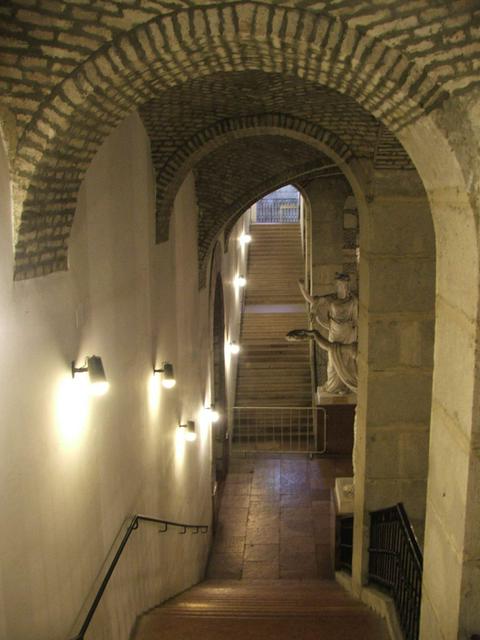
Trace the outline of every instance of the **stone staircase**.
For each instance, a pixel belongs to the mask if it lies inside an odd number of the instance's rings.
[[[351,458],[324,459],[288,458],[262,455],[251,458],[234,458],[222,492],[221,507],[207,573],[208,579],[154,609],[140,619],[133,637],[137,640],[388,640],[385,623],[364,605],[350,597],[333,579],[333,547],[334,531],[331,492],[335,476],[351,474]]]
[[[172,599],[142,618],[135,634],[135,640],[270,640],[388,640],[388,634],[383,621],[359,602],[350,597],[344,590],[333,581],[311,580],[241,580],[207,580]]]
[[[304,302],[296,282],[303,276],[303,257],[299,223],[285,224],[252,224],[250,230],[252,241],[249,252],[246,295],[240,339],[242,348],[239,358],[236,394],[234,424],[233,443],[234,447],[273,449],[285,448],[292,438],[296,446],[307,448],[307,442],[313,442],[313,419],[310,412],[288,414],[280,411],[281,407],[311,407],[311,385],[309,347],[307,343],[288,343],[284,337],[290,330],[306,326],[307,320]],[[273,407],[273,411],[260,410],[259,407]]]
[[[299,223],[288,224],[251,224],[250,231],[252,238],[252,242],[249,247],[248,281],[246,305],[281,305],[304,304],[296,281],[304,276],[304,266]]]
[[[306,317],[304,312],[251,313],[247,306],[242,321],[241,343],[242,349],[239,359],[236,400],[236,406],[309,406],[311,402],[311,388],[309,354],[309,346],[306,342],[289,343],[284,339],[289,330],[306,326]]]

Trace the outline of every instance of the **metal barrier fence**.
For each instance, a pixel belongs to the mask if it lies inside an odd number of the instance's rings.
[[[299,214],[300,208],[298,199],[286,199],[282,200],[279,199],[275,200],[260,200],[257,204],[255,218],[256,223],[294,223],[299,222]]]
[[[325,453],[327,446],[327,431],[326,412],[324,408],[298,407],[265,406],[263,407],[234,407],[234,413],[232,443],[232,450],[236,452],[251,452],[266,451],[280,453]],[[318,418],[320,413],[322,417],[321,437],[319,437]]]

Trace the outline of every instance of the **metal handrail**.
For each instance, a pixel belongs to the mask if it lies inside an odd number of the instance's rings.
[[[128,541],[131,535],[138,528],[140,521],[161,524],[163,528],[159,529],[159,533],[165,533],[169,527],[177,527],[183,529],[179,534],[186,534],[188,530],[193,530],[194,534],[202,533],[206,534],[209,528],[208,525],[196,525],[180,523],[140,514],[136,514],[132,518],[115,554],[107,570],[105,575],[88,611],[78,634],[70,640],[83,640],[112,575]]]
[[[402,502],[392,507],[376,511],[370,513],[371,521],[369,554],[370,558],[369,567],[369,580],[387,589],[390,593],[395,603],[401,626],[407,640],[417,640],[419,633],[422,573],[422,555]]]

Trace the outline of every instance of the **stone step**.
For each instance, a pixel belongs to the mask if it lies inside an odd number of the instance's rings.
[[[333,581],[321,580],[244,580],[239,581],[221,580],[207,581],[174,598],[151,612],[140,620],[134,638],[138,640],[235,640],[239,639],[246,640],[387,640],[388,636],[384,622],[358,601],[354,600]]]

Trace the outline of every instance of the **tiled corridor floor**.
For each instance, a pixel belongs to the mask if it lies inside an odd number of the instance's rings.
[[[273,578],[331,578],[333,574],[334,513],[331,497],[335,476],[348,476],[352,474],[351,461],[347,459],[323,459],[258,457],[232,459],[222,498],[218,526],[208,572],[209,578]]]

